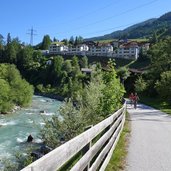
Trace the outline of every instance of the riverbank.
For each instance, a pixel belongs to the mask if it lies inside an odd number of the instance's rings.
[[[60,101],[64,101],[65,98],[59,95],[52,94],[46,93],[41,93],[35,92],[34,95],[46,97],[58,100]]]
[[[21,109],[21,106],[17,106],[17,105],[13,107],[10,111],[6,112],[0,112],[1,115],[4,115],[8,114],[13,113]]]
[[[12,161],[15,160],[15,156],[16,152],[20,152],[24,155],[27,151],[27,146],[32,146],[37,148],[37,143],[43,142],[42,141],[40,137],[40,131],[43,127],[45,124],[45,120],[51,119],[54,116],[58,116],[59,114],[59,109],[62,103],[60,101],[56,100],[55,100],[41,96],[33,96],[31,105],[30,106],[26,108],[22,108],[11,114],[7,115],[0,115],[0,165],[3,165],[3,159],[6,158],[6,160]],[[31,134],[34,139],[34,143],[29,143],[31,144],[25,143],[27,139],[30,134]],[[45,113],[41,114],[40,113],[41,110],[46,111]]]

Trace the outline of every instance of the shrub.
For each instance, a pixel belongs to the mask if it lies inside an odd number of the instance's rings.
[[[155,87],[158,93],[161,97],[165,99],[169,99],[170,98],[171,100],[171,71],[165,71],[167,72],[163,72],[160,76],[161,76],[160,82],[159,80],[156,82]]]
[[[139,93],[141,93],[146,90],[147,86],[147,84],[143,78],[142,77],[141,75],[139,78],[138,76],[138,78],[135,82],[135,86],[134,84],[135,88],[135,91]]]

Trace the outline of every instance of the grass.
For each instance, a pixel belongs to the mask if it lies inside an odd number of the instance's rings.
[[[171,114],[171,102],[169,105],[169,102],[161,99],[159,98],[144,97],[141,97],[140,99],[140,103],[141,102],[145,104],[160,110],[168,114]]]
[[[126,115],[126,121],[122,132],[119,140],[116,146],[116,149],[115,149],[113,154],[107,167],[105,171],[119,171],[124,169],[125,165],[125,164],[127,153],[128,140],[130,132],[130,123],[128,119],[129,117],[128,112]]]
[[[71,169],[79,160],[82,156],[82,152],[81,151],[79,152],[75,155],[67,162],[59,169],[56,171],[67,171],[71,170]]]
[[[147,42],[150,40],[143,38],[139,38],[135,39],[128,39],[128,41],[132,41],[143,42]],[[99,40],[94,42],[106,43],[109,43],[113,41],[117,41],[119,39],[107,39],[105,40]]]
[[[135,62],[130,63],[129,68],[133,68],[138,69],[148,67],[150,63],[150,60],[147,59],[142,61],[138,60],[133,61]]]

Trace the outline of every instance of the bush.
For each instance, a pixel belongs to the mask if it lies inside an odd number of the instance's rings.
[[[33,93],[33,87],[29,85],[30,84],[23,79],[22,79],[20,74],[18,70],[16,69],[15,65],[5,64],[0,64],[0,105],[0,112],[4,112],[3,113],[10,111],[13,107],[15,105],[24,106],[28,105],[31,101]]]
[[[145,91],[147,87],[147,83],[145,81],[142,77],[141,75],[139,78],[138,76],[138,78],[135,82],[135,86],[134,84],[135,88],[135,91],[139,93],[141,93]]]
[[[160,81],[158,80],[155,85],[155,87],[158,93],[161,97],[165,99],[169,99],[170,101],[171,97],[171,71],[167,71],[165,72],[164,72],[160,75],[161,77]]]

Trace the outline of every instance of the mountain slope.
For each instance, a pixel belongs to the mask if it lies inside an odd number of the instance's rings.
[[[123,30],[119,30],[103,36],[96,37],[85,39],[87,40],[91,40],[96,41],[100,40],[115,39],[120,39],[126,38],[130,39],[143,38],[147,38],[151,37],[154,32],[158,31],[162,31],[162,30],[169,34],[170,34],[169,29],[170,26],[171,28],[171,12],[169,12],[165,14],[158,18],[153,18],[140,23],[134,25],[127,28]]]

